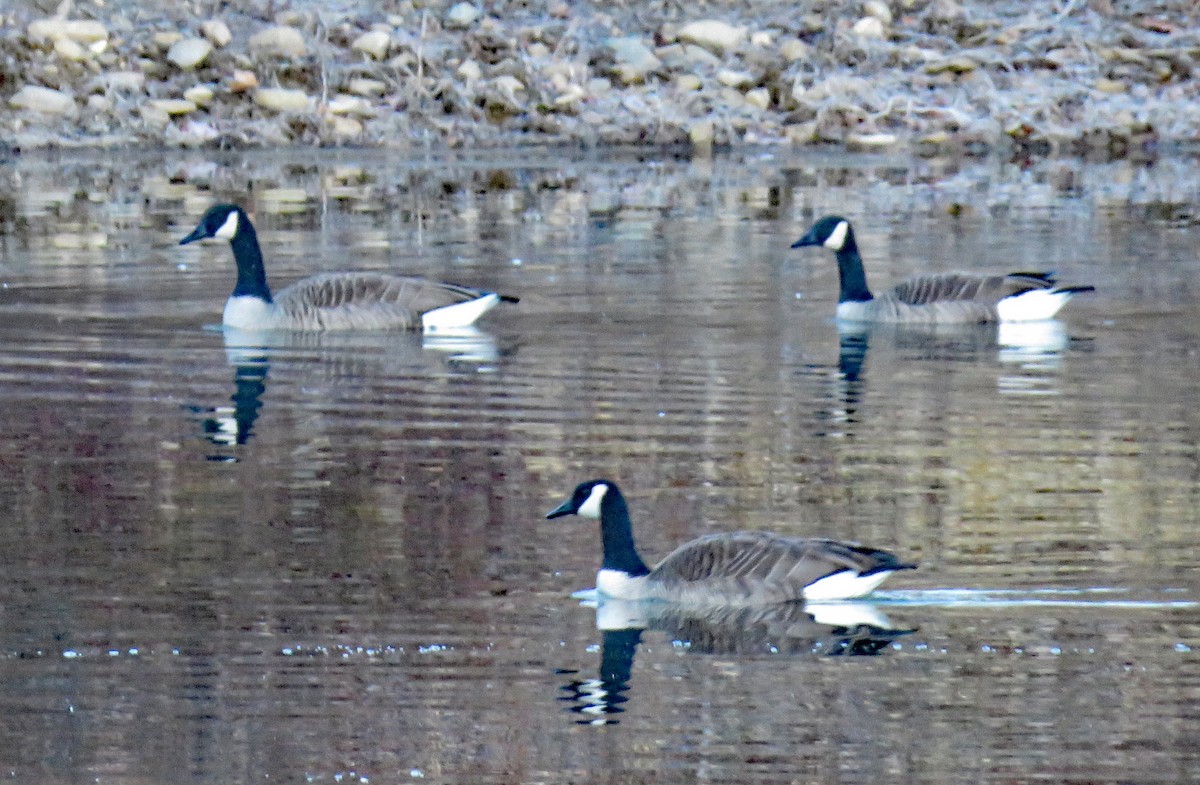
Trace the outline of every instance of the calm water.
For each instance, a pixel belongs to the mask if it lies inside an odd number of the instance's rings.
[[[882,158],[554,159],[542,154],[436,159],[309,153],[281,157],[21,158],[0,164],[0,695],[0,777],[50,783],[273,782],[605,783],[1200,782],[1199,382],[1200,165],[951,163]],[[790,607],[701,618],[594,608],[570,594],[591,585],[599,554],[594,524],[542,518],[578,482],[600,475],[622,482],[648,559],[704,532],[748,528],[861,540],[919,561],[847,627]],[[224,244],[175,245],[216,199],[251,207],[276,285],[322,270],[375,269],[424,274],[521,295],[521,305],[491,312],[478,337],[438,342],[394,334],[247,340],[214,329],[234,274]],[[818,215],[837,211],[853,219],[876,288],[918,270],[1055,269],[1063,280],[1097,286],[1043,331],[841,334],[831,319],[838,282],[830,253],[786,248]]]

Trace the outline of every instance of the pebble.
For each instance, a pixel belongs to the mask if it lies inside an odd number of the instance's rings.
[[[209,85],[196,85],[184,91],[183,96],[185,99],[195,104],[199,107],[206,107],[211,104],[215,96],[214,90]]]
[[[778,50],[779,54],[786,62],[791,63],[802,61],[807,61],[811,59],[811,50],[808,44],[798,39],[793,38],[783,41],[780,45]]]
[[[745,99],[748,104],[757,108],[765,110],[769,107],[771,100],[771,95],[769,90],[765,88],[757,88],[748,91],[745,95]]]
[[[448,29],[466,29],[475,23],[482,15],[480,9],[468,2],[459,2],[452,6],[446,13],[443,21]]]
[[[613,55],[616,62],[616,73],[623,83],[628,84],[644,81],[646,75],[662,67],[662,62],[637,36],[612,37],[606,40],[606,45]]]
[[[475,82],[482,78],[482,68],[476,61],[468,59],[461,63],[456,70],[456,74],[465,81],[469,83]]]
[[[851,31],[856,35],[864,38],[883,39],[885,36],[885,29],[883,24],[878,18],[871,16],[859,19],[853,26]]]
[[[65,60],[76,62],[82,61],[88,57],[89,52],[79,43],[71,38],[61,37],[54,40],[54,51],[57,56]]]
[[[370,117],[374,115],[374,111],[368,101],[361,97],[345,94],[336,96],[327,103],[326,110],[331,115],[358,115],[364,117]]]
[[[9,100],[10,105],[16,108],[51,115],[74,115],[78,110],[73,96],[55,89],[32,85],[26,85],[16,92]]]
[[[227,24],[219,19],[205,21],[201,26],[201,31],[205,38],[217,48],[222,48],[228,45],[232,39],[232,34]]]
[[[350,79],[347,85],[347,90],[353,94],[368,97],[375,97],[382,96],[387,90],[387,84],[379,80],[360,78]]]
[[[203,38],[184,38],[172,44],[167,53],[167,60],[183,70],[191,70],[199,66],[206,60],[213,49],[212,42]]]
[[[720,20],[709,19],[689,23],[680,28],[677,35],[680,40],[698,45],[716,53],[721,54],[737,48],[745,41],[748,33],[747,28],[736,26]]]
[[[874,18],[880,21],[882,25],[887,26],[892,24],[893,16],[890,7],[882,0],[867,0],[863,5],[863,12],[868,17]]]
[[[256,75],[253,71],[247,70],[235,69],[227,82],[229,89],[235,93],[240,93],[249,91],[259,86],[259,82]]]
[[[182,99],[154,99],[148,102],[151,106],[165,113],[170,116],[184,115],[193,112],[197,110],[197,104],[190,100]]]
[[[307,54],[307,47],[302,33],[293,27],[285,25],[277,25],[265,29],[250,37],[248,44],[251,51],[261,56],[277,56],[289,58],[299,58]]]
[[[111,71],[105,73],[99,78],[108,90],[130,92],[139,92],[144,89],[146,80],[145,73],[138,71]]]
[[[104,24],[98,21],[86,20],[41,19],[30,23],[27,28],[27,36],[31,42],[38,44],[64,37],[82,44],[90,44],[108,39],[108,31]]]
[[[721,69],[716,74],[716,80],[721,84],[728,87],[738,88],[747,87],[753,84],[754,80],[753,76],[747,72],[728,69]]]
[[[270,110],[282,112],[298,112],[310,109],[311,99],[305,91],[297,89],[275,88],[259,88],[254,93],[253,99],[255,104]]]
[[[351,45],[352,50],[365,53],[378,61],[382,60],[387,56],[391,42],[390,34],[382,30],[371,30],[358,37]]]
[[[695,137],[697,151],[715,143],[837,142],[862,150],[915,142],[921,155],[932,149],[977,151],[1046,144],[1068,151],[1073,143],[1102,147],[1114,139],[1194,144],[1200,124],[1200,105],[1190,100],[1200,52],[1177,19],[1166,33],[1142,23],[1146,14],[1099,0],[1076,0],[1058,23],[1036,25],[980,0],[868,0],[810,3],[788,20],[761,1],[707,16],[700,6],[674,6],[664,19],[662,0],[639,6],[608,4],[585,17],[567,0],[551,0],[537,13],[522,0],[484,4],[478,0],[402,0],[377,13],[351,13],[352,3],[330,3],[315,17],[312,3],[194,3],[214,15],[184,23],[127,10],[129,0],[35,0],[0,12],[7,38],[9,88],[1,95],[23,113],[0,113],[0,128],[18,132],[37,113],[47,116],[21,144],[83,143],[161,128],[165,144],[195,144],[214,137],[249,146],[353,140],[385,146],[404,144],[412,133],[431,133],[457,144],[507,139],[510,131],[622,143],[654,143]],[[283,123],[264,118],[264,110],[308,113],[310,122]],[[78,6],[89,19],[39,18],[58,2],[62,15]],[[1064,94],[1082,105],[1068,117],[1056,108]],[[390,127],[382,121],[399,110],[412,117]],[[246,112],[247,97],[263,110]]]

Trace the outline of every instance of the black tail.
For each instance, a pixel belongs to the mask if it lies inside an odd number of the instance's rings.
[[[1074,286],[1058,287],[1054,289],[1054,293],[1069,293],[1073,294],[1078,293],[1095,291],[1095,287],[1090,285],[1082,285],[1080,286]]]

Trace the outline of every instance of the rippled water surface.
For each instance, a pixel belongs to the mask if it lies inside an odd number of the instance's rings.
[[[409,782],[480,783],[1179,782],[1200,780],[1200,537],[1198,252],[1200,169],[1195,163],[952,163],[884,158],[560,158],[542,153],[430,159],[337,153],[244,157],[198,154],[176,157],[23,157],[0,163],[0,683],[0,777],[33,782]],[[863,606],[708,613],[593,606],[571,594],[592,585],[599,554],[594,523],[543,516],[579,482],[599,475],[622,483],[648,560],[701,533],[746,528],[862,540],[921,563]],[[478,335],[434,340],[410,335],[232,337],[215,327],[234,275],[225,244],[176,245],[214,200],[236,200],[252,211],[276,285],[322,270],[371,269],[421,274],[520,295],[522,302],[489,313]],[[840,333],[832,319],[837,273],[828,251],[787,249],[816,217],[832,211],[854,220],[875,288],[916,271],[1054,269],[1063,281],[1096,285],[1040,330]]]

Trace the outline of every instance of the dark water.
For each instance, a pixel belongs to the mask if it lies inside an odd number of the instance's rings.
[[[1197,262],[1200,167],[1192,162],[969,164],[889,159],[557,159],[541,154],[426,160],[324,153],[290,157],[20,158],[0,166],[0,714],[0,777],[37,782],[853,783],[898,782],[1179,782],[1200,780],[1200,592]],[[622,482],[648,559],[704,532],[748,528],[861,540],[920,562],[920,571],[896,576],[859,621],[839,625],[792,608],[711,616],[605,619],[570,594],[592,585],[599,549],[592,524],[542,518],[578,481],[598,475]],[[334,268],[413,272],[520,294],[521,305],[491,312],[474,340],[371,335],[238,341],[213,328],[232,283],[232,259],[223,245],[175,246],[216,199],[252,207],[275,283]],[[1055,269],[1063,280],[1097,286],[1038,335],[984,330],[839,334],[831,318],[838,284],[829,253],[786,248],[814,218],[833,211],[853,219],[876,287],[919,270]]]

